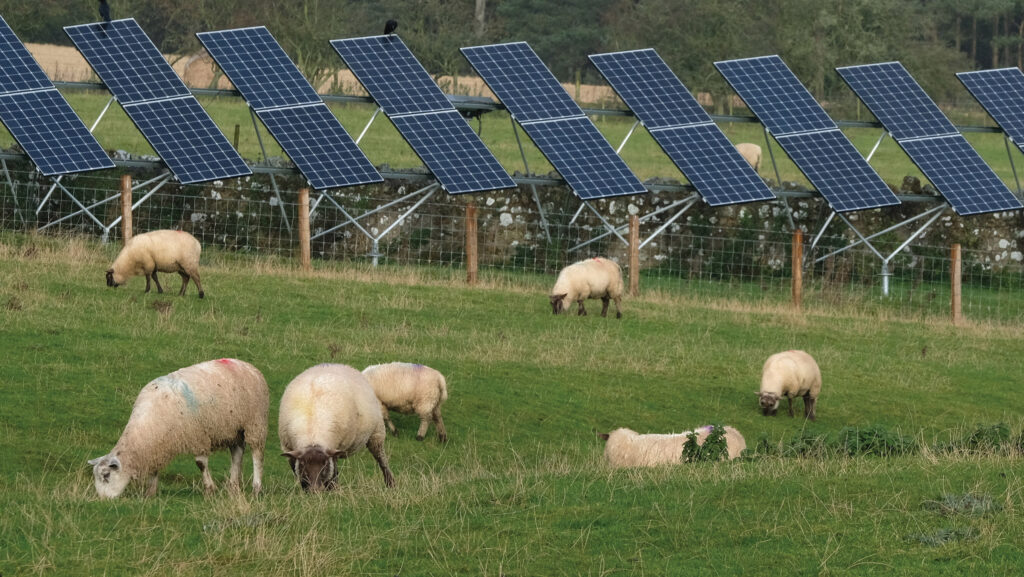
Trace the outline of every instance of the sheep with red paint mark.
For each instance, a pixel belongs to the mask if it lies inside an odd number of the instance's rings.
[[[696,434],[698,446],[702,445],[715,427],[710,425],[677,434],[640,434],[628,428],[620,428],[608,433],[600,433],[599,437],[606,441],[604,455],[609,465],[616,468],[629,467],[650,467],[668,464],[678,464],[682,462],[683,447],[689,435]],[[734,427],[724,426],[729,461],[738,457],[747,447],[742,435]]]
[[[606,258],[592,258],[566,266],[561,270],[551,291],[549,299],[554,315],[567,312],[573,301],[578,303],[577,315],[583,316],[587,314],[583,302],[588,299],[601,299],[603,304],[601,316],[605,318],[610,301],[614,300],[616,308],[616,318],[622,318],[620,306],[624,288],[621,270],[618,264]]]
[[[106,273],[107,286],[114,287],[122,285],[131,277],[141,275],[146,277],[146,292],[150,292],[151,280],[156,284],[159,293],[164,293],[157,276],[158,272],[178,273],[182,279],[182,285],[178,296],[184,296],[189,280],[194,281],[198,290],[199,298],[203,298],[205,294],[201,284],[199,269],[201,246],[198,240],[192,235],[184,231],[166,230],[157,230],[132,237],[127,243]]]
[[[218,359],[183,368],[153,380],[142,389],[137,397],[127,424],[114,448],[107,455],[88,461],[93,467],[95,487],[100,497],[113,498],[120,496],[132,480],[147,481],[146,497],[156,495],[159,472],[176,456],[183,453],[193,454],[207,492],[216,489],[208,465],[209,453],[220,448],[228,448],[231,454],[230,487],[240,489],[244,445],[249,444],[253,461],[253,493],[258,494],[261,488],[264,450],[268,426],[269,390],[263,375],[251,364],[234,359]]]

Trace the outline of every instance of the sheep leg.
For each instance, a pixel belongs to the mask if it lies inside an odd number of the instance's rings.
[[[618,297],[614,299],[614,300],[616,307],[616,318],[621,320],[622,316],[620,307],[621,297]]]
[[[393,423],[389,417],[388,410],[384,408],[383,413],[383,417],[385,424],[390,432],[396,437],[400,436],[396,427]]]
[[[432,415],[437,430],[439,442],[446,443],[448,439],[439,407],[433,410]]]
[[[198,270],[194,268],[191,270],[186,270],[187,275],[189,276],[196,286],[198,290],[198,294],[200,299],[204,298],[205,294],[201,284],[200,276]],[[184,286],[182,294],[184,296]]]
[[[146,293],[150,292],[151,288],[151,277],[149,273],[145,273],[146,282],[146,286],[145,293]]]
[[[816,421],[816,399],[809,396],[809,394],[804,396],[805,418],[806,418],[812,421]]]
[[[162,294],[164,292],[160,283],[157,276],[157,271],[158,270],[154,269],[151,274],[153,280],[156,285],[158,292],[158,293]]]
[[[262,486],[263,460],[264,454],[264,448],[261,444],[260,446],[250,445],[250,449],[252,453],[253,469],[253,495],[255,496],[260,493]]]
[[[429,425],[429,421],[431,417],[430,414],[420,414],[421,422],[419,428],[417,432],[416,441],[423,441],[428,430]]]
[[[585,311],[584,300],[582,299],[578,301],[578,316],[586,316],[587,314],[586,309]]]
[[[195,458],[195,462],[202,474],[203,485],[206,493],[212,493],[216,488],[216,486],[209,471],[208,460],[208,455],[197,455]]]
[[[241,485],[242,461],[244,449],[244,445],[238,444],[230,447],[231,457],[231,463],[229,481],[230,488],[234,491],[240,491]]]
[[[395,483],[393,475],[389,467],[387,457],[384,451],[384,434],[379,435],[375,434],[370,437],[367,444],[368,451],[372,454],[383,474],[386,487],[393,487]]]
[[[610,297],[606,295],[606,296],[602,297],[602,308],[601,317],[605,319],[607,312],[610,302]]]
[[[793,408],[792,396],[787,396],[788,402],[788,408],[789,416],[794,418],[795,414]]]
[[[179,271],[179,274],[182,278],[182,284],[181,288],[179,292],[179,296],[184,296],[186,291],[187,286],[190,278],[188,274],[183,271]]]
[[[145,497],[152,497],[156,495],[158,486],[158,473],[154,473],[149,477],[147,485],[147,489],[145,493]]]

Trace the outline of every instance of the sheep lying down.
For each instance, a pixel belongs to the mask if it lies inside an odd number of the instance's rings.
[[[201,363],[175,371],[150,382],[139,393],[124,431],[115,446],[107,455],[91,460],[96,490],[104,498],[118,498],[132,480],[147,481],[146,497],[157,492],[158,472],[176,456],[183,453],[193,454],[207,492],[216,488],[207,464],[210,451],[225,447],[231,451],[230,487],[239,489],[244,445],[249,444],[253,462],[253,493],[258,494],[261,488],[264,450],[268,425],[269,391],[263,375],[249,363],[225,358]]]
[[[157,276],[158,272],[178,273],[182,279],[182,285],[178,295],[184,296],[189,280],[194,281],[198,290],[199,298],[203,298],[205,294],[201,284],[199,269],[201,246],[198,240],[188,232],[171,230],[159,230],[137,235],[131,238],[106,273],[107,286],[114,287],[122,285],[133,276],[146,275],[146,292],[150,292],[151,280],[156,284],[159,293],[164,293]]]
[[[598,434],[606,443],[604,453],[606,460],[612,467],[649,467],[667,464],[678,464],[682,462],[683,446],[691,433],[696,433],[698,446],[703,444],[714,427],[709,425],[677,434],[640,434],[628,428],[620,428],[606,434]],[[729,460],[737,458],[746,447],[745,438],[735,429],[726,425],[725,432]]]

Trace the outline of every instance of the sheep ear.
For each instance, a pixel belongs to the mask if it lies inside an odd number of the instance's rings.
[[[333,458],[342,453],[341,452],[341,451],[333,449],[328,449],[324,451],[326,452],[325,453],[329,458]]]
[[[293,451],[283,452],[281,454],[282,457],[288,457],[294,459],[298,459],[302,456],[302,452],[298,450],[291,450]]]
[[[88,465],[93,466],[95,466],[99,464],[99,462],[104,458],[102,457],[96,457],[98,458],[91,459],[87,461]]]

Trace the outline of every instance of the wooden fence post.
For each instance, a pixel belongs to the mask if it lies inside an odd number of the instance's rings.
[[[962,275],[961,244],[957,243],[952,245],[951,250],[951,306],[952,320],[954,324],[960,323],[962,319],[962,295],[961,291]]]
[[[299,190],[298,215],[299,242],[300,244],[300,263],[303,269],[307,271],[311,270],[310,226],[309,213],[309,190],[305,188]]]
[[[132,178],[130,174],[126,174],[121,176],[121,194],[120,198],[121,204],[121,209],[122,239],[125,244],[132,238],[133,234],[132,207]]]
[[[639,216],[634,214],[630,216],[629,231],[629,294],[634,297],[639,295],[639,274],[640,270],[639,257]]]
[[[478,255],[477,208],[475,204],[470,203],[466,205],[465,226],[465,252],[467,276],[467,283],[474,286],[478,280]]]
[[[240,125],[235,123],[234,127],[234,131],[233,146],[237,152],[239,148],[240,134]]]
[[[802,294],[803,290],[802,281],[803,253],[803,241],[802,230],[798,229],[794,231],[792,243],[792,261],[791,265],[792,275],[792,298],[793,304],[796,310],[801,310],[802,306]]]

